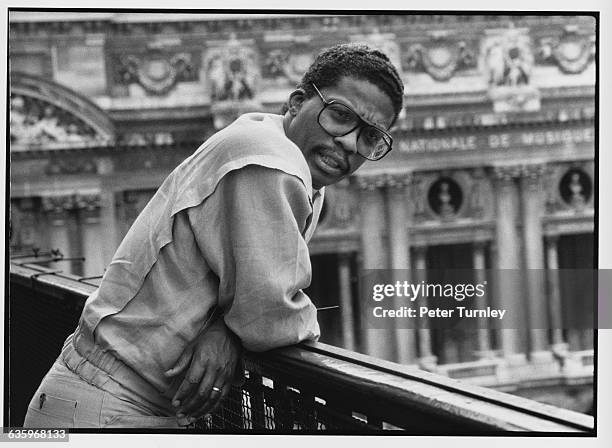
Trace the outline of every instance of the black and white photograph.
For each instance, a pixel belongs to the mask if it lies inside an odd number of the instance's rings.
[[[206,9],[182,10],[159,4],[143,9],[10,6],[4,10],[7,25],[6,114],[6,168],[3,441],[82,441],[100,434],[189,435],[193,445],[211,436],[276,435],[289,444],[311,436],[364,436],[375,444],[380,436],[399,436],[403,445],[417,436],[444,443],[468,443],[471,437],[556,439],[592,447],[607,424],[597,408],[612,398],[601,394],[610,378],[598,373],[599,355],[610,348],[597,339],[612,324],[605,271],[598,217],[608,198],[599,183],[604,146],[600,142],[600,86],[610,77],[600,74],[602,16],[599,10],[408,10],[370,10],[360,2],[358,10]]]

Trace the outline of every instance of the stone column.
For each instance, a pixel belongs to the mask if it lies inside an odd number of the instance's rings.
[[[438,359],[432,353],[431,329],[428,328],[418,329],[419,351],[419,363],[420,367],[426,370],[434,370]],[[416,282],[427,281],[426,247],[415,247],[415,277]],[[420,320],[424,323],[426,321]]]
[[[118,183],[116,179],[114,161],[109,157],[101,157],[97,159],[97,170],[100,177],[99,205],[100,211],[100,227],[102,239],[107,243],[103,245],[101,256],[103,266],[107,266],[110,262],[114,253],[119,245],[123,236],[119,228],[117,217],[117,207],[118,205],[117,196],[120,192],[116,190]]]
[[[47,240],[49,245],[48,250],[59,250],[64,257],[73,257],[80,256],[80,252],[76,254],[75,249],[75,224],[73,214],[74,203],[72,195],[57,195],[53,196],[46,196],[41,198],[42,208],[47,217]],[[54,267],[68,273],[74,273],[70,264],[67,264],[60,267]]]
[[[548,310],[551,321],[552,335],[552,350],[558,353],[566,352],[568,347],[563,338],[563,332],[562,307],[559,276],[558,252],[557,248],[558,240],[558,235],[546,236],[546,253],[548,269],[547,270],[547,278],[549,295],[548,298]]]
[[[83,266],[83,276],[93,276],[102,275],[104,271],[105,265],[103,256],[106,246],[111,246],[111,241],[106,238],[101,218],[100,195],[96,191],[77,195],[77,203],[79,207],[79,216],[82,239],[83,255],[85,259]]]
[[[121,241],[121,233],[118,227],[117,214],[117,209],[116,192],[109,188],[102,187],[99,196],[100,218],[101,222],[100,229],[103,240],[107,242],[102,249],[101,257],[103,266],[107,266],[110,262]]]
[[[543,189],[542,181],[545,168],[543,164],[523,166],[521,174],[521,200],[523,225],[522,230],[527,286],[527,303],[530,343],[530,358],[534,361],[547,361],[551,359],[548,349],[547,322],[547,311],[544,278],[544,255],[542,225],[542,211],[544,206]]]
[[[355,333],[353,315],[351,284],[350,261],[350,254],[342,252],[339,256],[339,261],[338,270],[340,294],[340,310],[343,342],[344,348],[351,350],[355,350],[355,340],[354,335]]]
[[[387,177],[387,199],[389,222],[389,246],[392,270],[402,270],[401,276],[410,283],[410,248],[408,230],[409,217],[407,192],[406,187],[410,184],[411,176],[409,172],[404,174],[396,174]],[[397,362],[404,364],[409,364],[414,362],[416,358],[416,341],[414,329],[401,328],[399,319],[397,319],[398,326],[395,330],[397,349]],[[395,309],[408,305],[401,297],[396,297],[395,304]]]
[[[514,178],[520,176],[520,167],[512,166],[494,167],[492,173],[495,180],[496,196],[496,249],[495,269],[496,277],[495,282],[496,304],[499,308],[510,309],[522,309],[514,301],[522,299],[522,294],[515,292],[523,286],[518,281],[518,271],[520,267],[520,241],[516,226],[517,205],[515,200],[516,192],[516,186]],[[524,362],[525,358],[521,351],[520,336],[519,329],[514,328],[500,329],[500,350],[506,361]]]
[[[387,177],[387,198],[389,222],[389,244],[391,263],[391,269],[410,269],[410,257],[408,235],[408,222],[409,218],[408,205],[408,198],[406,188],[410,182],[410,172],[403,175],[395,175]]]
[[[475,275],[474,282],[478,284],[482,284],[487,280],[486,276],[485,253],[485,242],[476,242],[473,246],[473,268]],[[490,344],[489,328],[477,329],[478,343],[478,357],[481,359],[489,359],[493,357]],[[482,297],[476,297],[476,302],[477,308],[484,309],[487,305],[487,299],[486,295]]]
[[[26,252],[30,249],[37,248],[39,249],[45,246],[41,240],[41,234],[46,233],[40,231],[40,222],[39,217],[40,212],[35,205],[35,201],[30,197],[15,199],[10,200],[10,215],[11,213],[10,228],[7,224],[6,235],[12,234],[9,242],[11,251],[15,250],[19,253],[22,251]]]
[[[363,270],[376,269],[388,269],[387,247],[384,234],[386,226],[385,221],[385,215],[384,196],[381,189],[385,184],[383,176],[358,176],[357,181],[360,189],[361,211],[361,244],[362,266]],[[389,360],[395,360],[395,341],[390,339],[388,330],[380,329],[363,328],[364,336],[364,348],[367,354]],[[361,291],[363,298],[363,307],[370,299],[366,291]]]

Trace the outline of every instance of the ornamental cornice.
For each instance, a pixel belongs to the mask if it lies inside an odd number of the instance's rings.
[[[22,12],[11,13],[11,33],[38,36],[42,33],[57,34],[65,34],[76,28],[86,33],[112,32],[114,34],[132,34],[136,31],[155,33],[163,32],[202,33],[248,32],[268,31],[289,32],[303,29],[342,30],[357,28],[383,27],[390,30],[406,30],[406,34],[421,36],[432,29],[447,28],[458,32],[490,27],[504,27],[511,23],[515,26],[541,27],[552,26],[564,26],[577,23],[583,27],[593,28],[592,17],[560,16],[515,16],[511,18],[506,15],[391,14],[371,15],[314,15],[294,14],[284,17],[268,14],[193,14],[187,13],[167,14],[145,13],[110,13]]]
[[[404,172],[402,173],[389,173],[384,176],[385,186],[389,188],[394,189],[400,190],[412,184],[412,177],[413,177],[411,172]]]
[[[41,199],[42,210],[49,213],[54,213],[58,214],[70,210],[74,207],[73,195],[69,194],[65,194],[63,195],[43,196]]]
[[[95,211],[100,208],[101,204],[100,192],[84,192],[82,193],[72,193],[49,195],[41,197],[41,205],[44,212],[56,214],[61,214],[68,211],[75,210]]]
[[[567,98],[567,101],[556,101],[556,104],[547,107],[539,112],[528,115],[503,113],[494,113],[484,105],[476,103],[464,106],[462,110],[450,111],[441,104],[432,105],[427,109],[406,109],[405,117],[399,120],[393,133],[400,133],[406,131],[414,133],[429,133],[452,132],[459,129],[466,130],[486,130],[500,128],[524,129],[543,126],[547,128],[556,127],[566,127],[571,124],[592,123],[595,115],[595,106],[592,99]]]
[[[547,172],[547,167],[546,163],[532,163],[526,164],[521,166],[521,170],[520,173],[521,177],[526,179],[530,181],[539,181]]]
[[[500,165],[494,166],[490,169],[492,176],[495,180],[508,182],[514,179],[524,179],[527,183],[538,182],[549,172],[548,165],[543,162],[541,163],[515,164],[511,165]]]
[[[387,188],[395,190],[400,190],[412,184],[413,175],[411,171],[405,170],[398,170],[392,171],[390,170],[385,172],[369,173],[364,173],[353,176],[355,179],[359,188],[363,190],[374,190],[380,188]]]
[[[487,102],[487,91],[483,88],[482,90],[461,92],[439,92],[435,91],[429,92],[409,92],[404,95],[407,104],[412,108],[418,108],[426,106],[434,107],[439,106],[464,104],[479,105]],[[561,100],[565,99],[569,100],[582,97],[587,98],[592,98],[595,94],[595,86],[591,85],[585,85],[581,86],[540,87],[541,99],[557,99]]]
[[[516,178],[519,178],[521,175],[522,166],[517,164],[518,165],[512,165],[496,166],[492,167],[491,171],[494,179],[500,181],[505,182],[509,182]]]
[[[74,203],[76,209],[82,209],[88,211],[93,211],[101,207],[101,196],[99,192],[93,193],[84,193],[82,194],[78,193],[74,195]]]
[[[382,188],[386,186],[386,175],[383,173],[379,173],[377,174],[364,174],[355,176],[355,178],[357,185],[361,190],[368,191],[373,191],[377,189]]]

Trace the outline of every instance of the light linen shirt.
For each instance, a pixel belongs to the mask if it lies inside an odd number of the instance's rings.
[[[323,191],[313,191],[308,166],[299,148],[285,136],[281,115],[245,114],[231,125],[214,135],[171,173],[138,217],[122,242],[106,271],[99,288],[86,301],[78,331],[92,335],[98,347],[112,353],[160,391],[167,391],[171,386],[162,373],[174,365],[183,351],[201,332],[214,309],[221,309],[227,326],[240,338],[244,347],[255,352],[319,338],[319,328],[313,303],[303,291],[311,282],[311,268],[307,243],[314,230],[323,200]]]

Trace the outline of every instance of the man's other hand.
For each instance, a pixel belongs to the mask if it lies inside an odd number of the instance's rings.
[[[213,411],[228,394],[236,373],[236,367],[240,358],[241,346],[239,339],[227,328],[222,318],[218,318],[210,327],[199,335],[196,340],[185,349],[174,366],[165,373],[166,377],[173,377],[188,369],[182,382],[173,398],[172,403],[177,409],[177,418],[187,417],[190,423],[196,419]]]

